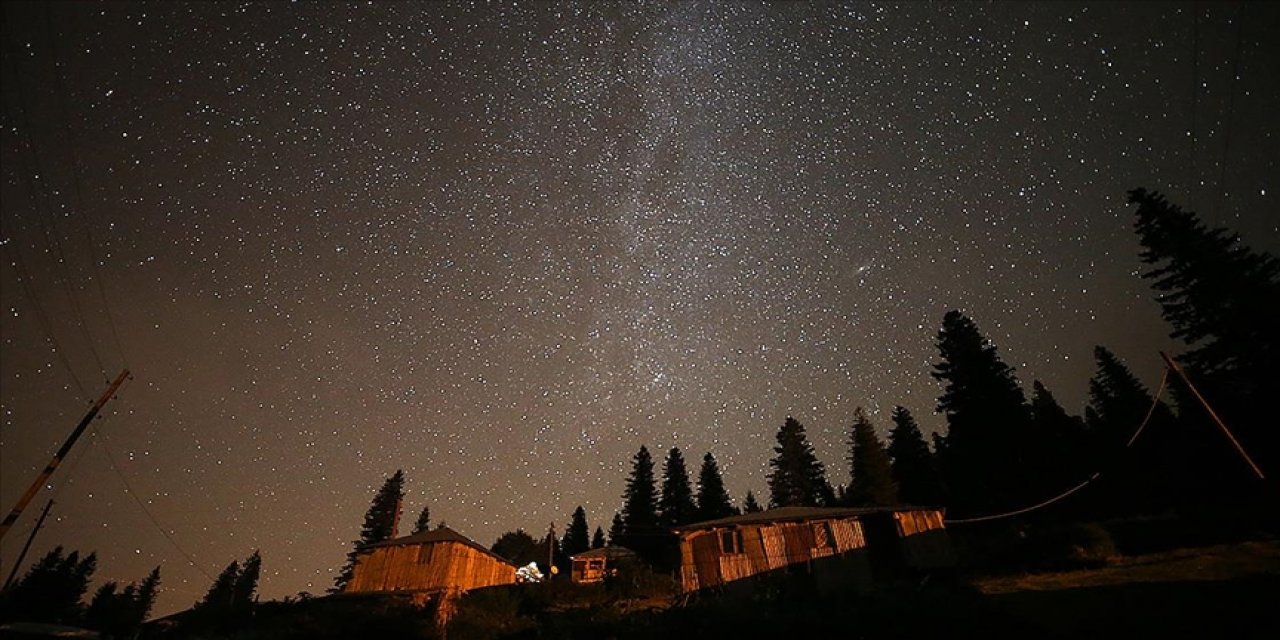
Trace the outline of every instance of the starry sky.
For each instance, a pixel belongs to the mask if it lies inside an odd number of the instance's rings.
[[[1026,387],[1041,379],[1072,413],[1084,407],[1094,344],[1108,345],[1154,387],[1168,333],[1142,279],[1125,191],[1145,185],[1240,233],[1254,249],[1279,250],[1280,20],[1275,6],[1230,3],[574,3],[111,3],[5,4],[2,220],[1,231],[0,506],[7,511],[93,401],[124,366],[135,373],[0,546],[6,574],[46,499],[57,501],[32,555],[58,544],[100,554],[99,579],[135,580],[163,564],[162,614],[189,606],[228,562],[262,549],[264,598],[327,589],[378,486],[397,467],[407,472],[406,521],[421,508],[484,545],[518,526],[539,534],[583,505],[592,528],[609,525],[636,449],[681,447],[694,472],[704,452],[716,454],[732,496],[763,495],[773,435],[788,414],[801,420],[834,482],[848,480],[843,450],[855,406],[865,406],[883,434],[893,405],[907,406],[927,431],[938,430],[935,334],[947,309],[963,309],[999,347]]]

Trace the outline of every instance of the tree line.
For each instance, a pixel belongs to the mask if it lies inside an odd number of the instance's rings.
[[[1038,517],[1077,520],[1164,513],[1210,513],[1263,519],[1265,527],[1278,524],[1265,505],[1277,495],[1275,479],[1280,472],[1280,433],[1270,404],[1280,393],[1280,259],[1252,249],[1228,229],[1211,227],[1155,192],[1135,188],[1128,201],[1137,206],[1134,226],[1141,246],[1142,278],[1150,281],[1171,336],[1186,347],[1175,357],[1268,481],[1259,481],[1219,431],[1193,390],[1176,377],[1169,380],[1169,402],[1157,398],[1112,351],[1101,345],[1094,349],[1096,371],[1088,383],[1088,402],[1079,416],[1065,410],[1042,381],[1033,380],[1029,399],[1014,373],[973,320],[959,310],[946,313],[937,336],[939,359],[929,374],[944,386],[935,409],[945,417],[946,428],[927,442],[911,412],[899,405],[891,411],[887,443],[862,408],[855,408],[847,434],[848,480],[832,484],[798,420],[789,416],[779,428],[767,478],[768,506],[869,506],[903,504],[944,506],[960,517],[999,512],[1035,503],[1101,470],[1104,479]],[[584,508],[575,508],[562,538],[550,531],[541,541],[520,529],[500,535],[492,550],[514,562],[543,561],[549,555],[559,564],[576,553],[610,544],[628,546],[659,564],[672,562],[660,544],[674,526],[762,510],[754,493],[748,490],[739,509],[730,499],[714,455],[704,454],[695,489],[679,448],[668,451],[659,487],[649,449],[643,445],[633,458],[620,510],[614,514],[607,533],[598,525],[591,536]],[[105,582],[84,602],[97,558],[57,547],[31,566],[13,586],[0,593],[0,621],[23,620],[82,625],[118,637],[133,635],[150,612],[161,584],[159,566],[137,583]],[[214,625],[245,619],[254,611],[262,558],[256,553],[225,568],[190,614]],[[397,535],[405,474],[397,470],[378,491],[333,589],[339,592],[349,580],[359,550]],[[430,511],[424,506],[414,524],[413,533],[429,531]],[[1141,439],[1133,439],[1138,426],[1146,427]]]
[[[0,593],[0,623],[20,621],[80,626],[115,637],[132,637],[152,610],[160,588],[160,568],[156,567],[142,580],[122,586],[114,580],[101,584],[87,604],[83,601],[97,567],[97,556],[94,552],[83,556],[77,551],[67,552],[59,545],[44,555],[23,574],[22,578]]]
[[[1040,502],[1103,470],[1103,480],[1043,517],[1067,521],[1198,510],[1235,501],[1253,504],[1263,485],[1242,483],[1242,465],[1180,378],[1169,382],[1171,404],[1157,398],[1115,353],[1102,345],[1094,349],[1096,372],[1088,382],[1088,402],[1080,416],[1067,412],[1041,380],[1032,381],[1030,397],[992,343],[969,316],[954,309],[944,315],[936,340],[939,360],[929,373],[943,386],[935,409],[945,417],[946,429],[927,442],[914,416],[904,406],[893,407],[887,443],[861,406],[852,413],[847,442],[848,479],[833,485],[798,419],[787,417],[777,432],[767,479],[768,507],[815,506],[869,507],[902,504],[941,506],[960,518],[999,513]],[[1254,252],[1226,229],[1210,228],[1157,193],[1135,189],[1128,200],[1137,206],[1135,227],[1142,249],[1140,257],[1172,336],[1187,346],[1177,359],[1264,469],[1278,469],[1277,430],[1267,400],[1279,396],[1280,261],[1265,252]],[[714,455],[704,454],[695,489],[680,448],[668,450],[659,484],[650,450],[643,445],[633,457],[619,512],[613,514],[607,544],[627,546],[658,565],[671,565],[670,530],[674,527],[762,509],[750,490],[738,509],[730,499]],[[501,535],[491,549],[514,562],[566,563],[569,556],[607,543],[601,527],[589,538],[585,510],[578,506],[562,539],[550,532],[539,541],[521,528]],[[345,584],[359,548],[391,537],[404,476],[399,471],[386,481],[366,516],[365,525],[336,584]],[[1146,428],[1141,439],[1130,442],[1139,426]],[[426,529],[425,508],[416,530]]]

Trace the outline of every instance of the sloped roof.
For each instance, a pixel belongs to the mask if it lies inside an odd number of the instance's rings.
[[[627,548],[619,546],[607,546],[589,550],[572,556],[571,559],[582,559],[603,558],[609,560],[613,560],[636,557],[635,552]]]
[[[435,529],[384,541],[369,545],[366,549],[381,547],[440,543],[449,542],[463,544],[478,550],[507,564],[512,564],[507,560],[499,556],[478,543],[447,527],[440,527]]]
[[[839,518],[887,512],[929,511],[939,510],[935,507],[927,507],[902,505],[889,507],[836,508],[820,507],[782,507],[756,512],[678,526],[673,528],[676,531],[687,531],[721,527],[754,524],[763,524],[788,521],[801,521],[815,519]]]

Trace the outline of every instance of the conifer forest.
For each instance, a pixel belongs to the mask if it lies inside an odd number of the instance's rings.
[[[1026,636],[1280,637],[1273,601],[1280,582],[1280,292],[1280,8],[1265,2],[522,2],[22,2],[3,3],[0,144],[0,636],[20,638],[533,638]]]

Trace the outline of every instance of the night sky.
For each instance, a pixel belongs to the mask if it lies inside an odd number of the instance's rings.
[[[1254,249],[1279,250],[1280,10],[1257,5],[1203,3],[814,5],[805,3],[392,4],[5,4],[3,147],[1,508],[6,511],[122,366],[135,374],[2,544],[5,574],[48,497],[57,502],[31,557],[58,545],[99,553],[98,579],[136,580],[163,564],[162,615],[193,603],[225,564],[262,549],[264,599],[328,588],[382,479],[400,467],[408,475],[403,534],[421,507],[484,545],[520,526],[538,535],[583,505],[593,530],[618,511],[631,456],[644,443],[659,460],[678,445],[695,473],[704,452],[716,454],[732,496],[767,496],[765,476],[775,432],[789,414],[804,423],[833,481],[846,482],[845,445],[855,406],[866,406],[883,435],[893,405],[909,407],[926,430],[938,430],[935,334],[947,309],[963,309],[997,345],[1026,388],[1039,378],[1072,413],[1083,410],[1095,344],[1108,345],[1154,387],[1168,333],[1141,272],[1126,191],[1142,185],[1239,232]],[[125,481],[170,537],[166,538],[126,491]]]

